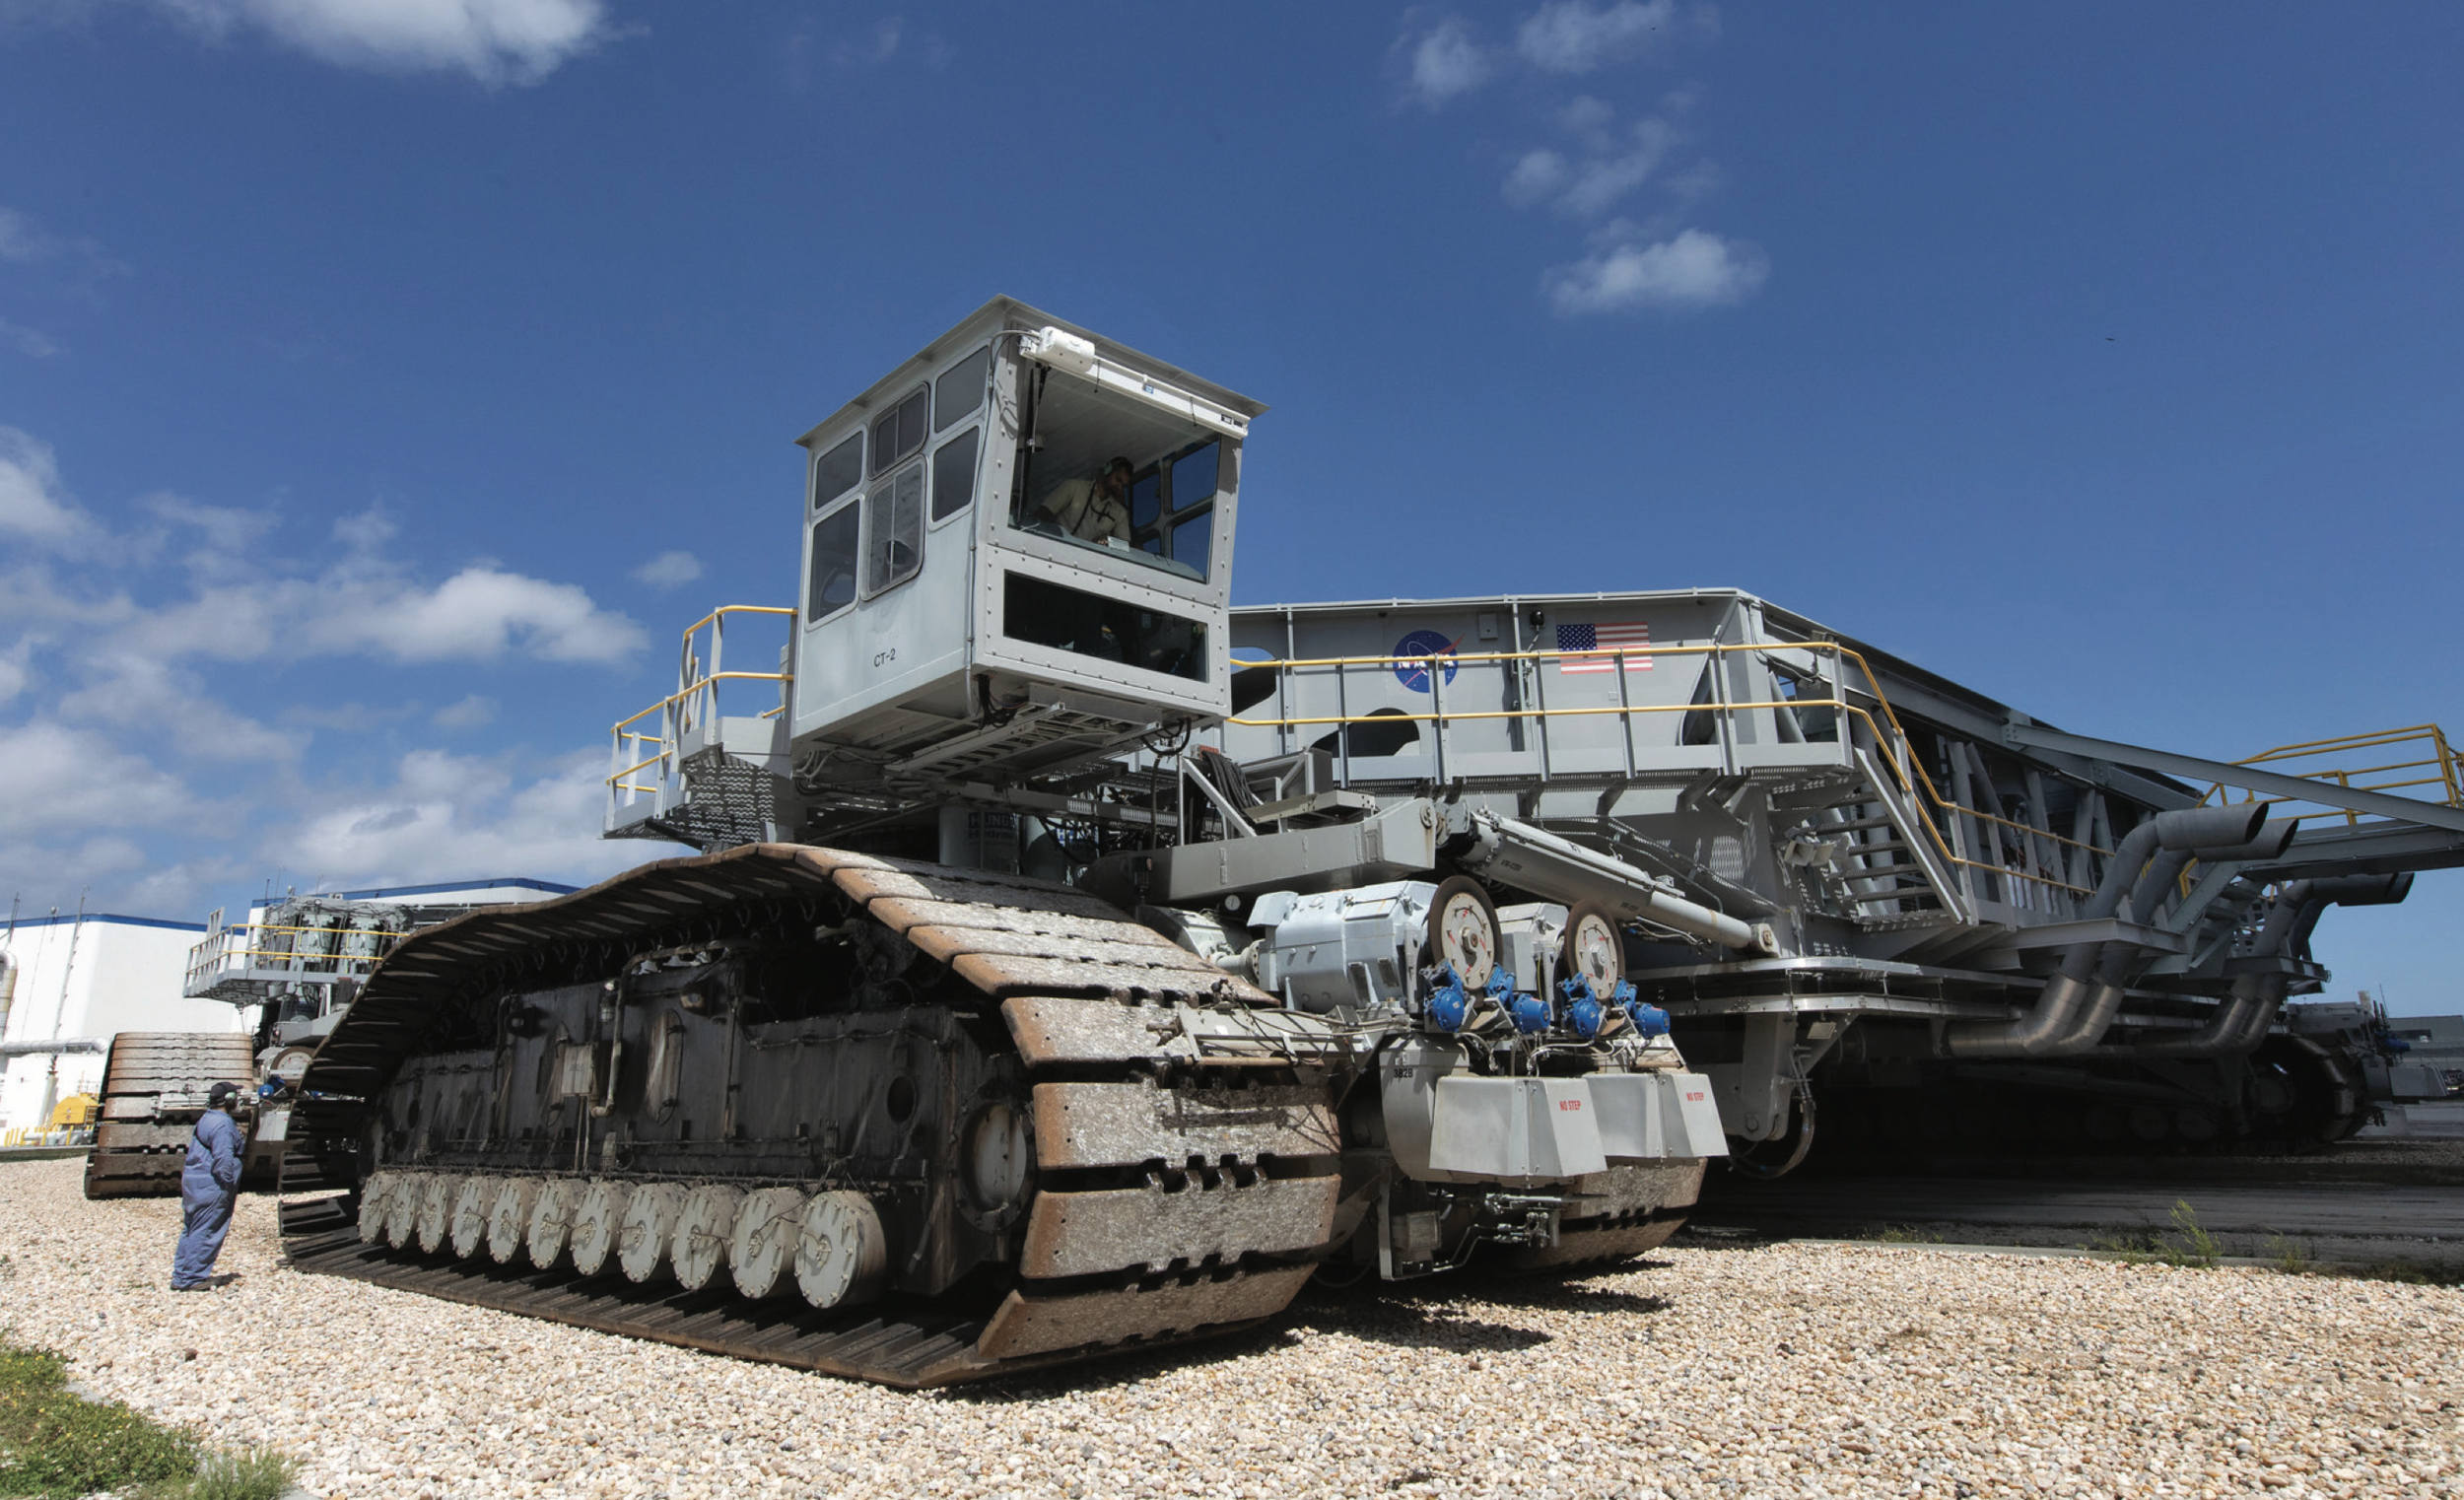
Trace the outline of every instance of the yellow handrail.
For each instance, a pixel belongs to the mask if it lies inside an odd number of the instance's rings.
[[[2444,794],[2435,803],[2452,808],[2464,808],[2464,775],[2459,774],[2457,756],[2438,724],[2429,723],[2280,746],[2234,763],[2243,766],[2259,766],[2361,750],[2374,750],[2425,740],[2430,753],[2415,759],[2360,766],[2290,769],[2292,775],[2354,789],[2382,792],[2436,785]],[[2357,827],[2361,816],[2352,809],[2332,809],[2295,815],[2292,821],[2340,816]],[[2261,798],[2254,790],[2242,801],[2271,807],[2305,800],[2289,794]],[[2218,783],[2203,793],[2201,801],[2224,801],[2227,784]],[[2424,770],[2434,774],[2372,782],[2360,779]]]
[[[240,958],[273,957],[300,962],[376,963],[383,954],[320,953],[287,949],[223,949],[196,967],[201,969],[225,959]]]
[[[2034,871],[1963,857],[1952,851],[1926,802],[2028,835],[2098,853],[2108,852],[2098,847],[1951,801],[1935,786],[1921,762],[1897,752],[1908,740],[1875,673],[1862,654],[1836,642],[1812,641],[1788,643],[1652,645],[1580,649],[1235,660],[1237,670],[1275,670],[1375,665],[1387,668],[1425,661],[1431,669],[1479,662],[1602,659],[1793,649],[1823,651],[1856,664],[1889,725],[1888,736],[1862,707],[1835,699],[1799,699],[1749,703],[1699,703],[1431,713],[1267,718],[1233,716],[1226,721],[1248,727],[1313,726],[1356,722],[1545,717],[1698,712],[1725,714],[1755,710],[1830,708],[1859,717],[1874,735],[1941,857],[1950,863],[2086,895],[2087,889]]]
[[[710,684],[729,680],[762,680],[786,683],[792,681],[792,674],[780,672],[757,672],[724,671],[700,675],[685,687],[611,726],[611,734],[627,734],[626,726],[651,715],[660,713],[672,706],[691,697]],[[635,730],[633,736],[664,745],[664,739]],[[774,709],[760,716],[774,716],[778,711]]]
[[[1863,654],[1834,641],[1741,644],[1664,644],[1572,650],[1506,651],[1235,660],[1237,670],[1278,670],[1427,664],[1429,671],[1482,662],[1607,659],[1795,649],[1827,652],[1858,669],[1889,731],[1862,707],[1836,699],[1795,699],[1770,702],[1637,705],[1306,716],[1264,718],[1235,716],[1227,721],[1247,727],[1295,727],[1376,722],[1520,718],[1701,712],[1722,715],[1760,710],[1828,708],[1857,717],[1872,733],[1941,857],[1949,863],[2088,896],[2089,889],[2028,870],[1961,856],[1951,850],[1934,811],[1973,818],[2033,839],[2109,857],[2110,850],[1957,802],[1942,793],[1922,761],[1904,753],[1909,739],[1876,673]],[[2276,747],[2234,763],[2251,767],[2334,751],[2374,749],[2426,738],[2433,753],[2414,760],[2295,774],[2352,788],[2383,792],[2432,784],[2444,790],[2443,804],[2464,809],[2464,768],[2438,725],[2432,723]],[[2373,783],[2356,779],[2433,769],[2436,774]],[[2298,799],[2253,794],[2246,800],[2270,805]],[[2201,802],[2217,798],[2225,788],[2223,783],[2209,788]],[[2338,814],[2332,811],[2299,815],[2294,821]],[[2360,814],[2341,809],[2348,823],[2359,823]]]
[[[715,607],[712,612],[685,629],[681,634],[683,640],[689,643],[692,637],[704,627],[714,624],[723,616],[736,613],[793,616],[796,612],[793,607],[779,606],[726,605]]]
[[[711,660],[718,667],[723,644],[723,621],[729,615],[762,615],[793,618],[797,610],[787,606],[725,605],[717,607],[680,632],[680,688],[611,725],[612,760],[622,760],[628,752],[644,757],[609,773],[602,781],[612,794],[654,795],[659,787],[632,783],[628,778],[667,761],[684,730],[699,716],[693,711],[678,711],[706,693],[712,696],[703,712],[716,716],[718,684],[729,681],[761,681],[790,684],[793,674],[782,671],[705,670],[695,646],[703,630],[712,630]],[[660,718],[659,734],[632,727],[652,716]],[[786,710],[784,703],[758,715],[764,720],[775,718]]]

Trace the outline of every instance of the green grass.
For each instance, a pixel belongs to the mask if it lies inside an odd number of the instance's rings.
[[[241,1452],[220,1452],[207,1456],[184,1486],[166,1492],[185,1500],[272,1500],[294,1484],[296,1466],[291,1459],[269,1450],[250,1450]]]
[[[119,1402],[91,1400],[67,1390],[67,1367],[59,1356],[0,1339],[0,1496],[69,1500],[99,1491],[138,1490],[152,1500],[272,1500],[292,1483],[292,1464],[278,1455],[262,1452],[202,1454],[192,1434],[157,1423]]]
[[[2217,1268],[2224,1259],[2223,1249],[2213,1234],[2201,1227],[2194,1208],[2185,1200],[2177,1200],[2169,1216],[2175,1232],[2170,1234],[2108,1235],[2091,1238],[2086,1249],[2117,1255],[2127,1263],[2137,1264],[2155,1261],[2178,1267]]]
[[[197,1449],[188,1435],[162,1427],[120,1404],[90,1401],[67,1391],[65,1362],[47,1352],[0,1343],[0,1495],[67,1497],[188,1475],[196,1468]]]
[[[2179,1236],[2158,1236],[2159,1256],[2170,1265],[2214,1268],[2221,1263],[2223,1256],[2221,1247],[2213,1235],[2200,1226],[2195,1211],[2185,1198],[2176,1202],[2169,1216]]]

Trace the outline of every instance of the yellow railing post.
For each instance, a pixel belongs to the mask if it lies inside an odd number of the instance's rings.
[[[719,683],[730,680],[761,680],[780,684],[783,692],[793,676],[786,672],[743,672],[723,670],[723,624],[728,615],[749,614],[794,617],[794,608],[779,606],[720,605],[683,631],[680,642],[678,688],[655,704],[616,722],[611,728],[611,770],[606,779],[610,813],[642,795],[654,795],[659,786],[636,784],[628,779],[655,764],[658,785],[670,784],[678,774],[677,760],[685,734],[695,726],[719,723]],[[711,633],[709,667],[703,668],[695,638],[707,627]],[[655,714],[659,732],[655,735],[630,727]],[[758,716],[766,720],[784,712],[784,702]],[[656,745],[656,752],[644,757],[640,752],[648,745]]]

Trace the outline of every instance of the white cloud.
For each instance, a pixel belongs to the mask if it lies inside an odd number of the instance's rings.
[[[1575,160],[1549,149],[1533,150],[1517,161],[1500,187],[1507,201],[1523,208],[1545,204],[1574,218],[1595,218],[1607,212],[1651,177],[1680,138],[1675,126],[1662,117],[1645,117],[1620,131],[1611,128],[1612,110],[1600,101],[1583,96],[1570,102],[1559,117],[1583,148]]]
[[[307,817],[267,839],[261,853],[266,862],[323,872],[327,885],[366,886],[514,875],[586,882],[675,852],[670,846],[599,839],[607,757],[602,750],[584,750],[560,759],[547,774],[524,781],[499,759],[456,756],[441,750],[418,750],[400,759],[392,785],[314,798]]]
[[[633,578],[655,588],[668,589],[700,579],[704,573],[703,565],[692,553],[679,550],[671,550],[661,554],[633,571]]]
[[[1463,21],[1449,18],[1416,38],[1406,34],[1400,44],[1408,59],[1405,95],[1432,110],[1453,99],[1476,90],[1488,79],[1491,69],[1488,59],[1472,38]]]
[[[22,693],[33,679],[30,663],[34,642],[30,639],[22,639],[4,653],[0,653],[0,704],[9,703]]]
[[[162,873],[138,843],[123,835],[109,834],[53,843],[20,842],[13,838],[15,830],[0,831],[0,880],[13,896],[23,896],[25,916],[39,916],[48,904],[72,912],[82,892],[89,897],[88,910],[193,918],[196,903],[184,898],[166,904],[131,899],[130,884],[149,885]]]
[[[648,643],[644,631],[628,618],[597,609],[584,589],[481,566],[468,567],[432,590],[384,580],[368,588],[349,590],[350,604],[320,622],[345,644],[411,661],[495,658],[515,647],[549,661],[609,661],[622,659]]]
[[[279,517],[160,493],[139,498],[131,530],[108,528],[78,506],[49,447],[28,434],[0,428],[0,553],[14,563],[0,579],[0,703],[18,722],[0,723],[0,761],[11,777],[0,824],[0,881],[37,901],[72,900],[89,880],[100,906],[186,917],[278,865],[359,883],[514,872],[582,881],[672,851],[597,841],[603,751],[539,765],[516,753],[473,760],[420,750],[376,775],[314,784],[338,759],[309,755],[317,732],[391,724],[399,734],[427,714],[383,663],[526,658],[534,662],[619,662],[647,644],[642,628],[576,587],[474,561],[434,584],[412,573],[389,518],[376,510],[344,519],[318,562],[286,554],[268,538]],[[283,673],[301,657],[361,657],[348,682],[385,707],[368,711],[287,685]],[[427,716],[440,730],[466,734],[491,720],[497,702],[475,694]]]
[[[382,506],[372,506],[366,511],[338,518],[332,524],[332,536],[356,553],[375,553],[398,534],[399,527],[384,511]]]
[[[1553,150],[1536,149],[1521,157],[1502,184],[1502,192],[1508,201],[1518,207],[1531,207],[1548,201],[1562,191],[1573,174],[1567,159]]]
[[[1598,8],[1582,0],[1551,0],[1526,20],[1517,33],[1516,51],[1533,65],[1550,72],[1582,74],[1632,55],[1650,42],[1652,34],[1673,23],[1676,13],[1675,0],[1622,0]]]
[[[0,260],[27,264],[49,263],[66,272],[70,285],[90,293],[101,279],[128,273],[130,267],[107,253],[93,239],[61,236],[47,231],[34,216],[15,209],[0,208]]]
[[[237,561],[239,555],[248,551],[251,544],[274,528],[279,518],[272,511],[251,511],[203,505],[168,491],[143,496],[139,503],[144,510],[171,526],[185,526],[201,533],[205,546],[203,557]]]
[[[1751,296],[1768,276],[1768,259],[1755,245],[1689,228],[1670,239],[1653,243],[1626,241],[1545,275],[1543,289],[1557,313],[1570,316],[1653,307],[1686,309],[1733,304]]]
[[[493,660],[511,653],[563,662],[618,662],[647,645],[647,634],[629,617],[599,608],[584,589],[475,563],[431,588],[389,569],[346,562],[312,579],[250,579],[198,589],[190,598],[139,614],[121,632],[121,645],[159,660],[198,657],[237,661],[260,658],[278,649],[295,656],[366,654],[405,661]]]
[[[1612,220],[1590,235],[1591,254],[1543,273],[1541,292],[1558,314],[1572,316],[1645,308],[1691,309],[1734,304],[1751,297],[1769,276],[1769,260],[1755,244],[1681,225],[1721,181],[1717,166],[1703,159],[1669,169],[1688,135],[1677,122],[1696,107],[1696,92],[1680,88],[1663,95],[1655,112],[1620,125],[1612,105],[1591,95],[1577,95],[1557,108],[1554,118],[1570,144],[1533,147],[1516,156],[1499,184],[1503,199],[1521,209],[1543,208],[1575,222],[1597,222],[1616,212],[1647,184],[1662,201],[1655,208]],[[1649,46],[1657,31],[1682,20],[1705,38],[1716,31],[1715,13],[1705,6],[1681,18],[1675,0],[1547,0],[1517,31],[1514,54],[1533,69],[1559,74],[1584,74]]]
[[[453,704],[439,710],[431,716],[431,722],[439,726],[452,728],[481,726],[493,721],[498,707],[495,700],[481,695],[472,694]]]
[[[191,809],[190,795],[178,779],[159,770],[143,757],[121,749],[103,734],[45,719],[0,729],[0,764],[9,767],[9,826],[15,836],[49,831],[140,826],[164,823]]]
[[[185,559],[196,581],[187,597],[146,607],[115,591],[58,587],[47,572],[23,568],[0,582],[0,619],[86,626],[90,656],[106,679],[125,676],[124,662],[166,663],[187,658],[251,660],[280,649],[291,656],[369,654],[405,661],[489,660],[513,653],[558,662],[620,662],[648,644],[644,630],[627,616],[600,608],[583,588],[512,572],[495,563],[474,563],[430,587],[389,558],[372,555],[396,533],[393,523],[375,510],[334,523],[352,555],[308,577],[293,561],[263,556],[252,544],[275,520],[269,513],[198,505],[171,494],[145,497],[142,507],[165,525],[197,531],[203,544]],[[104,548],[142,560],[159,549],[163,536],[113,537],[68,496],[50,446],[23,431],[0,426],[0,532],[70,556]]]
[[[298,737],[277,731],[234,709],[222,698],[207,692],[195,676],[156,656],[105,648],[81,662],[83,682],[51,706],[62,719],[90,724],[111,724],[149,739],[174,725],[180,758],[235,763],[277,764],[295,759],[303,748]]]
[[[0,532],[59,550],[81,550],[98,542],[101,528],[62,491],[55,456],[47,444],[21,430],[0,426]]]
[[[832,60],[841,67],[875,66],[888,62],[896,53],[900,44],[902,25],[898,18],[890,18],[875,23],[868,44],[843,42],[832,49]]]
[[[17,210],[0,208],[0,260],[27,262],[49,257],[67,247],[67,243],[43,230],[33,216]]]
[[[340,66],[389,72],[461,71],[485,83],[533,84],[609,34],[602,0],[156,0],[159,5],[215,35],[242,28],[258,30],[309,55]]]
[[[37,330],[0,319],[0,342],[29,358],[39,359],[46,358],[63,352],[63,345]]]

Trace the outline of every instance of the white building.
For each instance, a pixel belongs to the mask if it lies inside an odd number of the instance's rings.
[[[217,971],[197,968],[215,949],[193,951],[209,934],[246,953],[283,945],[254,938],[275,912],[306,902],[340,906],[376,902],[419,913],[410,925],[425,924],[473,907],[539,900],[570,892],[573,886],[525,878],[502,878],[258,899],[243,924],[225,928],[219,911],[209,924],[112,915],[62,916],[23,919],[0,933],[0,1130],[40,1128],[57,1101],[78,1093],[99,1094],[110,1040],[120,1032],[254,1032],[260,1015],[257,1004],[186,994],[209,987]]]
[[[203,924],[106,914],[21,919],[0,933],[0,1128],[40,1128],[56,1101],[77,1093],[99,1093],[110,1037],[121,1031],[240,1031],[251,1024],[252,1014],[216,1001],[185,998],[182,991],[191,947],[204,931]],[[64,1043],[82,1050],[57,1050]]]

